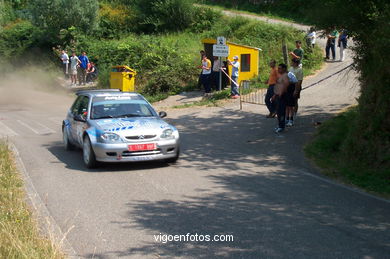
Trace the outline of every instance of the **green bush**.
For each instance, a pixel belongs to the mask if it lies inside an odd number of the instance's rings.
[[[36,46],[39,40],[42,35],[40,30],[35,27],[28,21],[19,20],[7,25],[0,33],[0,56],[10,61],[15,60],[19,58],[28,50],[34,46]]]
[[[194,8],[192,0],[135,0],[135,7],[137,11],[137,15],[140,26],[139,28],[141,32],[146,32],[150,33],[155,32],[180,31],[187,29],[191,24],[193,20],[194,16]]]

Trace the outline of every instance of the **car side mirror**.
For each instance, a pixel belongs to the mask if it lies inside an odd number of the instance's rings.
[[[78,114],[76,115],[74,115],[74,119],[75,121],[86,122],[86,118],[82,115]]]
[[[159,112],[159,117],[162,118],[163,118],[167,116],[167,113],[163,111]]]

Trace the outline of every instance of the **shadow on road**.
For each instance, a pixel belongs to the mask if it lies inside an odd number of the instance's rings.
[[[303,144],[309,139],[314,129],[314,122],[322,121],[331,115],[313,107],[304,107],[309,116],[303,115],[298,118],[294,127],[279,135],[274,134],[272,130],[276,122],[256,113],[241,111],[220,109],[212,112],[213,116],[195,113],[183,115],[168,121],[180,127],[183,147],[183,155],[180,162],[175,166],[185,171],[189,168],[195,168],[217,187],[212,189],[198,189],[196,196],[187,195],[173,200],[140,200],[128,202],[127,219],[121,222],[111,222],[125,228],[137,229],[149,232],[149,241],[145,241],[142,246],[135,246],[123,251],[112,251],[107,253],[116,257],[142,255],[147,257],[220,258],[268,258],[272,257],[315,258],[325,257],[338,258],[382,257],[389,253],[388,241],[390,237],[387,231],[389,225],[390,208],[378,201],[313,178],[302,172],[302,167],[310,169],[302,153]],[[165,234],[194,234],[211,235],[230,234],[234,236],[234,242],[169,242],[165,244],[154,241],[154,235]],[[339,111],[344,106],[330,106],[327,111]]]

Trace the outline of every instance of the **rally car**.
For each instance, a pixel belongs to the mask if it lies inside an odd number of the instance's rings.
[[[100,162],[125,162],[159,160],[164,160],[171,163],[176,162],[179,157],[180,151],[180,144],[179,133],[177,129],[163,120],[167,114],[164,112],[157,113],[146,99],[141,95],[137,93],[124,92],[113,90],[88,90],[75,93],[77,97],[67,114],[62,126],[63,138],[63,142],[66,150],[70,150],[77,147],[82,148],[83,154],[83,160],[87,168],[93,168]]]

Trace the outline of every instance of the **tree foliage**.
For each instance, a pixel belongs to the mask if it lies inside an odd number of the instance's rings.
[[[49,36],[55,39],[58,37],[58,33],[63,29],[67,29],[71,27],[76,27],[84,33],[88,33],[95,28],[97,20],[98,2],[97,0],[85,0],[81,1],[77,0],[31,0],[29,3],[29,8],[31,15],[33,24],[45,30]]]

